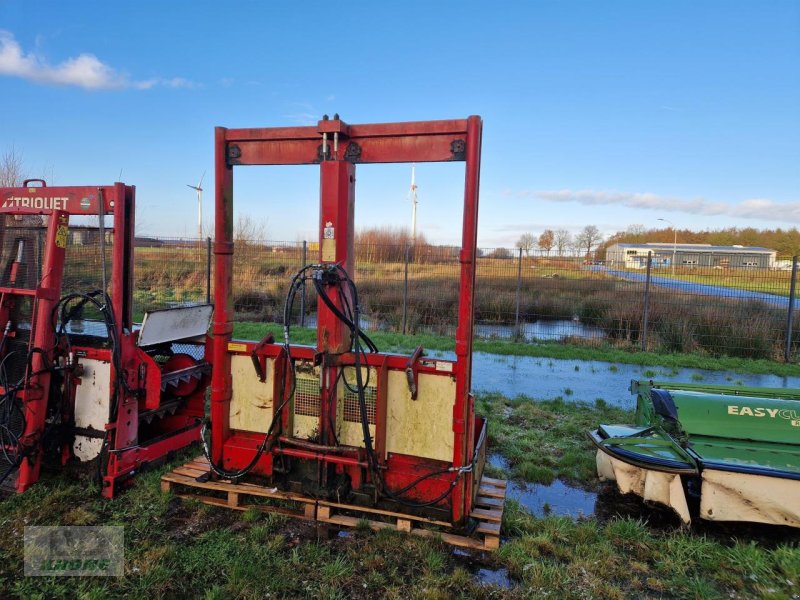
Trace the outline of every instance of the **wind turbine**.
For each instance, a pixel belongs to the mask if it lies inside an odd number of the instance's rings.
[[[202,227],[202,193],[203,191],[202,186],[202,182],[204,178],[205,170],[197,186],[194,186],[188,183],[187,186],[193,189],[197,192],[198,210],[198,240],[202,243],[203,234]]]
[[[416,232],[417,210],[418,199],[417,194],[417,187],[415,179],[415,164],[412,164],[411,179],[411,183],[409,195],[412,205],[412,218],[411,227],[412,245],[416,245]]]

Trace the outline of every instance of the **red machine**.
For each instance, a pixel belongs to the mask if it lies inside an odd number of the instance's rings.
[[[43,180],[27,180],[22,188],[0,188],[0,265],[3,274],[0,287],[0,478],[6,487],[22,493],[37,481],[44,458],[60,467],[71,461],[98,462],[104,495],[111,498],[121,484],[145,465],[197,440],[209,367],[203,359],[205,347],[204,335],[210,320],[211,306],[191,307],[148,314],[140,331],[132,322],[132,301],[135,188],[119,183],[110,186],[48,187]],[[88,270],[83,262],[88,245],[83,237],[72,248],[69,215],[97,215],[100,227],[92,232],[94,256],[100,249],[101,276],[95,289],[74,289],[80,278],[70,277],[71,269]],[[174,326],[187,311],[193,311],[190,327]],[[111,254],[110,281],[106,281],[106,246]],[[113,215],[113,227],[105,229],[105,215]]]
[[[310,127],[241,129],[216,128],[215,315],[213,326],[213,369],[211,395],[211,446],[207,456],[218,477],[236,480],[255,475],[266,478],[269,485],[317,498],[417,515],[458,526],[468,526],[485,463],[486,420],[475,415],[470,392],[480,153],[482,121],[477,115],[461,120],[359,125],[349,125],[335,116]],[[356,166],[374,163],[462,161],[466,163],[459,307],[455,361],[424,359],[420,349],[411,356],[379,353],[359,326],[359,305],[353,247]],[[233,168],[248,165],[294,165],[318,163],[320,170],[319,256],[316,264],[307,265],[287,284],[288,296],[284,322],[289,323],[293,298],[303,280],[312,283],[319,296],[316,347],[290,345],[288,324],[282,344],[267,338],[260,343],[233,341]]]

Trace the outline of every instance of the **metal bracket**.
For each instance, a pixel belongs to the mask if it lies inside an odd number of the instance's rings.
[[[323,156],[323,144],[320,144],[317,148],[317,154],[316,152],[318,162],[322,162],[326,160],[330,160],[331,156],[331,144],[329,143],[325,145],[325,153]]]
[[[355,142],[349,142],[349,143],[345,150],[344,159],[349,162],[354,164],[360,162],[361,155],[362,151],[361,147]]]
[[[252,363],[259,379],[262,383],[266,381],[266,359],[259,356],[259,353],[266,345],[274,343],[274,337],[272,333],[267,333],[265,337],[255,346],[251,354]]]
[[[229,166],[235,165],[240,163],[240,159],[242,155],[241,149],[238,145],[234,144],[230,144],[227,148],[227,162]]]
[[[409,359],[407,363],[405,371],[408,385],[412,400],[416,400],[418,393],[418,368],[419,360],[422,356],[424,351],[422,346],[419,345]]]
[[[466,142],[461,139],[456,139],[451,142],[450,147],[453,156],[453,160],[462,161],[466,160]]]

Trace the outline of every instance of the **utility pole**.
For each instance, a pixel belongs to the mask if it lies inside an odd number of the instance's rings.
[[[662,221],[669,223],[672,229],[674,234],[673,249],[671,265],[672,267],[671,272],[674,277],[675,271],[676,250],[677,242],[677,231],[674,224],[670,220],[662,218],[658,218],[657,220]]]
[[[416,245],[416,232],[417,210],[418,199],[417,196],[417,186],[415,180],[415,164],[412,164],[411,181],[411,185],[409,195],[412,205],[412,212],[411,231],[412,245]]]

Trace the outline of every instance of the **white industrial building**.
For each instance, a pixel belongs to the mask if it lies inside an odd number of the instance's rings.
[[[739,245],[727,246],[715,246],[708,244],[636,243],[617,243],[606,248],[606,263],[609,267],[646,268],[648,253],[652,253],[652,266],[657,267],[669,267],[673,265],[680,267],[719,268],[776,268],[776,250],[760,247],[748,247]]]

